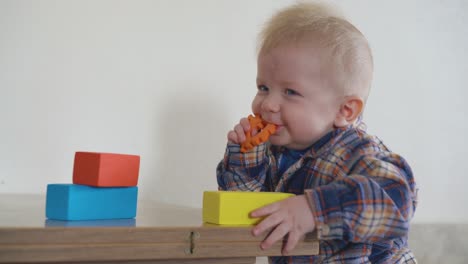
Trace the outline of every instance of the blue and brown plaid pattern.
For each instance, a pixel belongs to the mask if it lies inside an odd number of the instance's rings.
[[[216,168],[219,190],[264,191],[275,191],[305,194],[315,218],[320,240],[320,255],[310,256],[270,257],[271,263],[417,263],[407,244],[409,224],[416,207],[416,187],[411,168],[402,157],[392,152],[377,138],[366,133],[362,124],[345,128],[335,129],[326,136],[327,140],[315,145],[300,159],[282,174],[278,176],[278,161],[285,150],[280,147],[263,144],[246,153],[241,153],[239,145],[228,144],[224,158]]]

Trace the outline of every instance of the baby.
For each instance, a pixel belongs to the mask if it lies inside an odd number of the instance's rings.
[[[217,177],[220,190],[247,191],[271,191],[295,193],[295,196],[253,211],[250,217],[265,217],[262,221],[252,229],[253,235],[260,236],[271,230],[259,247],[266,249],[284,240],[283,256],[270,258],[271,263],[417,263],[407,244],[408,228],[416,206],[416,187],[411,168],[402,157],[392,152],[377,138],[366,133],[361,118],[370,89],[373,72],[373,60],[367,40],[359,30],[329,7],[313,3],[300,3],[282,10],[273,16],[261,33],[257,65],[257,93],[252,103],[252,112],[275,126],[277,131],[265,142],[246,152],[240,152],[240,145],[245,141],[247,132],[253,135],[259,131],[252,131],[247,118],[242,118],[232,131],[227,132],[228,142],[224,158],[217,167]],[[305,234],[317,230],[320,242],[320,254],[313,256],[287,256]]]

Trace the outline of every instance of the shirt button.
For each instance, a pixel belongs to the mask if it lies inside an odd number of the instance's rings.
[[[326,236],[330,233],[330,229],[328,225],[322,225],[321,228],[321,234],[322,236]]]

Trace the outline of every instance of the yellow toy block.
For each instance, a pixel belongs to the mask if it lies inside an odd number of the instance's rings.
[[[254,225],[260,221],[260,218],[252,218],[248,215],[254,210],[269,204],[294,196],[295,195],[290,193],[270,192],[254,192],[232,191],[205,191],[203,198],[203,222],[224,225]]]

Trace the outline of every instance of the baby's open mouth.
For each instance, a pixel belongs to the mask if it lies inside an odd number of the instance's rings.
[[[283,127],[284,129],[284,125],[276,125],[276,130],[274,134],[272,135],[277,135],[280,131]]]

